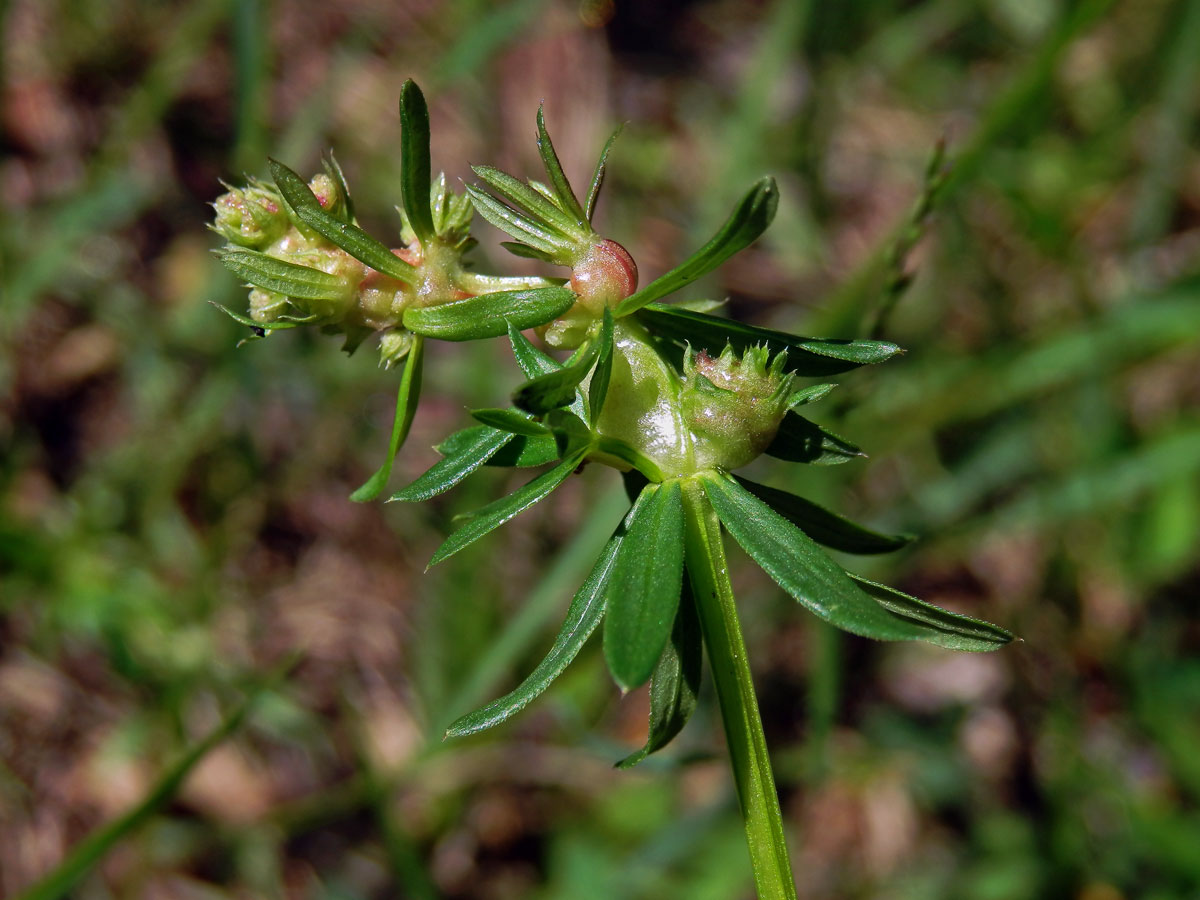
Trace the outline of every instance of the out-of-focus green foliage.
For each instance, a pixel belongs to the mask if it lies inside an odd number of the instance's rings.
[[[411,74],[426,87],[439,162],[494,161],[519,175],[537,172],[527,114],[543,98],[565,174],[581,185],[613,124],[627,119],[596,215],[636,255],[646,285],[717,231],[728,210],[693,206],[696,183],[745,185],[768,173],[779,181],[779,217],[761,241],[688,291],[730,302],[743,320],[800,333],[895,341],[908,355],[843,377],[816,424],[870,449],[872,458],[804,473],[763,462],[749,475],[918,542],[857,568],[925,599],[1003,624],[1025,641],[986,657],[843,638],[815,623],[729,544],[803,897],[1182,899],[1200,892],[1198,588],[1200,584],[1200,158],[1197,135],[1200,5],[1192,0],[1057,2],[680,3],[328,4],[210,0],[184,4],[13,0],[4,7],[4,217],[0,232],[0,894],[15,895],[92,830],[138,804],[187,749],[218,725],[281,658],[302,655],[288,682],[261,695],[240,732],[209,754],[170,805],[128,837],[84,881],[78,896],[728,898],[748,891],[748,863],[707,683],[682,744],[626,774],[611,764],[645,742],[645,696],[616,697],[606,688],[595,638],[535,708],[499,729],[449,746],[438,739],[453,719],[516,685],[536,663],[626,504],[600,472],[568,480],[549,507],[421,575],[455,516],[521,483],[480,476],[424,506],[348,504],[386,446],[398,374],[297,330],[237,350],[243,330],[204,301],[238,308],[244,291],[210,253],[207,201],[269,154],[312,170],[332,146],[356,187],[357,215],[374,235],[399,229],[399,85]],[[423,405],[396,470],[409,481],[437,460],[430,446],[521,378],[490,348],[457,348],[455,362],[430,349]],[[913,215],[927,159],[943,135],[950,165],[929,218]]]

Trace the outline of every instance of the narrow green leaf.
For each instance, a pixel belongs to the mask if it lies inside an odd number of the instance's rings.
[[[509,336],[515,358],[527,378],[532,379],[563,369],[562,364],[537,348],[517,329],[510,325]],[[577,389],[574,400],[566,408],[587,422],[587,413],[582,392]]]
[[[559,456],[564,458],[577,452],[586,453],[592,449],[593,437],[589,427],[579,416],[565,409],[552,409],[545,415],[545,424],[553,432]]]
[[[553,256],[537,248],[524,243],[508,241],[502,241],[501,246],[513,255],[524,258],[533,259],[549,263],[554,264],[555,260]]]
[[[345,300],[349,293],[347,285],[336,276],[316,269],[278,259],[257,251],[246,249],[231,249],[218,252],[223,265],[240,278],[258,287],[296,298],[314,300]],[[256,322],[257,327],[266,327]]]
[[[384,274],[410,284],[416,283],[415,268],[395,255],[385,246],[352,223],[342,221],[325,210],[299,175],[278,161],[270,158],[269,163],[276,186],[295,214],[302,222],[358,260]]]
[[[463,341],[495,337],[506,334],[510,323],[519,330],[551,322],[572,306],[577,298],[573,291],[564,287],[545,287],[490,293],[429,307],[411,307],[404,312],[403,325],[415,333],[450,341]]]
[[[653,334],[719,355],[729,343],[740,353],[753,346],[766,346],[772,354],[787,351],[786,369],[804,377],[823,377],[848,371],[863,365],[880,363],[901,352],[901,348],[888,342],[861,340],[832,340],[808,338],[728,320],[666,304],[651,304],[639,312],[638,318]]]
[[[784,417],[775,438],[765,451],[769,455],[788,461],[819,465],[836,465],[867,456],[861,449],[796,413],[788,412]]]
[[[603,642],[605,658],[616,682],[624,690],[637,688],[651,677],[671,633],[680,597],[683,567],[683,509],[680,485],[677,480],[645,487],[625,521],[625,539],[618,554],[608,592],[608,603]]]
[[[839,551],[864,555],[887,553],[901,548],[912,541],[913,537],[902,535],[887,535],[870,530],[805,499],[787,492],[753,482],[735,475],[735,481],[768,505],[818,543]]]
[[[435,236],[430,204],[431,190],[430,127],[428,108],[422,92],[412,79],[407,79],[401,88],[399,106],[402,127],[401,138],[401,193],[408,220],[422,246],[426,248]]]
[[[385,488],[390,475],[394,459],[409,433],[418,405],[421,388],[423,361],[423,340],[419,335],[414,338],[407,357],[398,392],[392,433],[384,463],[366,482],[350,495],[351,501],[366,502],[376,499]]]
[[[453,532],[434,554],[429,566],[438,564],[476,541],[530,507],[548,495],[572,474],[582,459],[582,455],[575,455],[562,462],[556,467],[538,476],[511,494],[485,506],[470,516],[459,529]]]
[[[257,336],[259,332],[267,332],[298,327],[304,323],[292,320],[284,321],[277,320],[273,322],[263,323],[232,310],[214,301],[208,301],[214,306],[221,310],[233,320],[254,330]]]
[[[468,452],[477,441],[482,441],[484,433],[489,433],[498,440],[502,435],[507,439],[502,447],[484,463],[488,466],[533,468],[557,461],[559,456],[553,435],[547,434],[537,437],[514,435],[481,425],[477,425],[454,433],[433,448],[444,456],[458,456]]]
[[[514,391],[513,400],[517,407],[536,415],[542,415],[552,410],[569,405],[576,398],[576,392],[595,364],[600,350],[600,340],[593,338],[568,364],[557,370],[535,377]]]
[[[628,315],[655,301],[676,291],[716,268],[727,259],[757,239],[773,220],[778,202],[778,189],[774,179],[768,176],[758,181],[742,199],[714,237],[681,265],[661,276],[621,302],[616,311],[618,317]]]
[[[449,490],[486,463],[513,439],[513,435],[485,426],[474,426],[451,436],[456,445],[456,452],[447,454],[411,483],[393,495],[389,500],[411,502],[427,500]]]
[[[829,394],[837,385],[833,383],[824,383],[814,385],[798,390],[788,398],[788,408],[793,409],[819,401]]]
[[[471,416],[483,424],[504,432],[516,435],[539,437],[548,435],[547,428],[537,420],[527,414],[515,409],[485,408],[470,411]]]
[[[859,587],[890,613],[902,619],[918,621],[933,630],[923,636],[923,640],[952,650],[982,652],[994,650],[1011,642],[1015,637],[1005,629],[987,622],[943,609],[890,587],[872,582],[855,575],[850,575]]]
[[[489,466],[527,468],[535,468],[557,461],[560,457],[557,440],[554,435],[545,435],[540,437],[516,436],[487,463]]]
[[[323,157],[322,163],[327,173],[335,182],[341,195],[343,202],[342,208],[343,212],[342,219],[348,222],[355,222],[354,206],[347,181],[340,165],[331,151],[327,157]]]
[[[805,534],[728,476],[714,473],[702,476],[704,488],[720,520],[746,552],[786,591],[814,614],[838,627],[856,634],[883,640],[940,640],[943,632],[925,624],[893,615],[860,589],[845,571],[832,560]]]
[[[604,614],[607,587],[622,539],[619,532],[609,540],[592,571],[572,600],[561,628],[545,658],[515,690],[482,708],[458,719],[446,731],[445,737],[460,737],[479,732],[503,722],[521,710],[542,693],[561,674],[574,658],[598,625]]]
[[[689,579],[683,578],[682,590],[671,638],[659,660],[651,679],[650,694],[650,717],[647,741],[641,749],[618,762],[616,767],[623,769],[634,767],[649,755],[667,745],[682,729],[690,718],[696,706],[700,683],[703,657],[701,629]]]
[[[590,184],[585,206],[586,219],[590,223],[594,215],[596,202],[602,186],[606,172],[607,160],[610,151],[615,141],[622,131],[623,126],[618,126],[606,142],[598,161]]]
[[[574,217],[576,226],[587,229],[588,219],[577,198],[564,172],[549,135],[545,127],[543,109],[540,105],[537,115],[538,140],[537,145],[544,165],[562,209]]]
[[[593,423],[598,421],[606,397],[611,376],[613,356],[614,325],[611,310],[606,306],[603,312],[602,325],[597,347],[597,358],[588,387],[588,396],[590,419]]]
[[[559,264],[569,264],[570,260],[563,256],[563,237],[555,231],[516,211],[473,185],[467,185],[466,189],[477,212],[492,225],[523,243],[543,252],[549,261]]]
[[[536,190],[510,175],[490,165],[471,166],[476,175],[504,199],[529,216],[542,227],[558,235],[561,240],[573,240],[580,229],[568,214]]]
[[[531,379],[561,369],[563,365],[539,349],[522,334],[520,330],[509,323],[508,334],[513,351],[515,359],[527,378]]]

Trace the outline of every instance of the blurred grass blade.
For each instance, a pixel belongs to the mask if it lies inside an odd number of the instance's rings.
[[[650,694],[650,717],[647,741],[641,749],[623,759],[616,764],[618,768],[625,769],[635,766],[649,755],[667,745],[684,727],[695,709],[700,685],[703,656],[701,629],[689,579],[683,578],[681,594],[671,638],[659,660],[651,679]]]
[[[683,568],[683,510],[680,483],[676,480],[648,486],[642,492],[625,521],[625,539],[616,560],[608,594],[608,607],[603,640],[605,658],[616,683],[624,690],[635,689],[650,678],[670,636],[679,602]]]
[[[278,259],[256,251],[247,249],[230,249],[217,252],[222,264],[241,279],[255,286],[296,298],[314,300],[345,300],[349,293],[347,284],[336,276],[316,269]]]
[[[605,306],[603,315],[596,362],[588,387],[588,396],[590,421],[596,422],[600,416],[607,393],[612,371],[614,330],[613,316],[609,307]]]
[[[366,502],[376,499],[386,487],[395,457],[408,435],[419,404],[423,365],[423,338],[417,334],[413,339],[406,361],[398,392],[392,432],[384,464],[365,483],[350,495],[350,499],[356,502]]]
[[[80,880],[121,841],[130,836],[173,800],[188,777],[200,762],[212,751],[239,729],[252,707],[264,691],[294,666],[294,658],[277,668],[275,674],[249,693],[226,719],[205,737],[190,747],[183,756],[162,774],[137,805],[113,821],[91,832],[70,850],[63,861],[46,876],[16,896],[12,900],[56,900],[69,896]]]
[[[607,158],[614,143],[622,131],[623,126],[618,126],[607,140],[599,158],[591,180],[584,210],[587,221],[591,222],[594,216],[596,203],[606,174]]]
[[[786,369],[804,377],[822,377],[848,371],[863,365],[881,363],[903,351],[897,345],[881,341],[813,339],[749,325],[670,305],[652,304],[639,312],[638,319],[654,334],[719,355],[728,343],[741,354],[748,347],[760,345],[768,347],[772,354],[787,351]]]
[[[857,585],[889,612],[901,618],[917,621],[940,633],[926,636],[922,640],[953,650],[980,652],[992,651],[1011,642],[1014,638],[1010,632],[991,623],[946,610],[884,585],[851,575]]]
[[[451,437],[455,439],[456,449],[454,453],[448,453],[419,477],[392,496],[389,500],[411,502],[427,500],[451,489],[484,464],[514,438],[513,434],[482,425],[466,429]]]
[[[527,414],[513,409],[491,408],[470,410],[471,416],[483,424],[512,435],[539,437],[548,435],[548,431],[541,423]]]
[[[572,474],[582,459],[582,454],[575,454],[563,461],[556,467],[540,475],[511,494],[489,504],[473,513],[462,526],[452,533],[436,552],[430,562],[429,567],[436,565],[468,546],[538,502],[560,485]]]
[[[716,268],[727,259],[757,239],[769,225],[774,217],[778,202],[778,189],[773,178],[768,176],[757,182],[738,204],[728,219],[708,243],[682,264],[622,301],[616,309],[616,317],[628,315],[649,304],[680,289]]]
[[[542,693],[561,674],[574,658],[598,625],[604,614],[607,588],[622,538],[619,532],[613,536],[603,550],[592,571],[572,599],[562,626],[545,658],[516,689],[480,709],[461,717],[449,726],[444,737],[461,737],[490,728],[506,720],[521,710]]]
[[[429,307],[413,307],[406,310],[403,317],[404,326],[415,333],[450,341],[462,341],[496,337],[506,334],[510,324],[520,330],[544,324],[558,317],[573,305],[576,299],[574,292],[564,287],[544,287],[490,293]]]
[[[903,535],[886,535],[863,527],[799,496],[739,477],[733,476],[740,485],[795,525],[816,542],[839,551],[864,555],[892,552],[909,544],[914,538]]]
[[[539,105],[537,116],[538,139],[537,144],[544,165],[563,210],[573,217],[580,228],[586,228],[588,220],[564,172],[549,135],[545,127],[543,107]]]
[[[352,223],[342,221],[325,210],[304,181],[292,169],[271,158],[269,164],[275,183],[283,197],[299,220],[355,258],[379,272],[411,285],[415,283],[415,268],[398,257],[384,245]]]
[[[399,103],[401,123],[401,194],[407,218],[422,247],[427,247],[436,235],[430,206],[431,186],[430,131],[429,113],[425,99],[418,85],[410,78],[402,85]]]
[[[944,636],[939,629],[892,615],[858,587],[846,572],[801,531],[743,488],[728,475],[702,475],[704,488],[721,522],[748,554],[786,591],[814,614],[838,627],[856,634],[883,640],[930,640],[936,643]]]
[[[783,418],[776,436],[765,452],[778,459],[815,465],[837,465],[867,456],[860,448],[795,413],[789,411]]]

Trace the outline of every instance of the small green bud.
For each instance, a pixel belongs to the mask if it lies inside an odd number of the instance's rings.
[[[766,347],[751,347],[739,358],[729,345],[718,359],[688,350],[684,362],[685,383],[681,392],[681,403],[685,422],[693,434],[697,464],[731,470],[747,464],[760,455],[771,443],[787,410],[793,376],[784,371],[786,352],[772,358]]]
[[[325,211],[339,218],[345,218],[346,201],[337,182],[330,175],[322,173],[314,176],[308,186]]]
[[[287,312],[290,304],[287,297],[282,294],[254,287],[249,293],[249,315],[254,321],[261,322],[265,324],[274,322]]]
[[[380,341],[380,360],[385,369],[389,369],[406,357],[411,349],[413,341],[413,334],[401,327],[385,331],[382,335]]]
[[[212,228],[231,243],[254,249],[261,249],[282,235],[288,226],[288,220],[279,194],[272,188],[257,182],[244,189],[232,188],[212,203],[217,214]]]

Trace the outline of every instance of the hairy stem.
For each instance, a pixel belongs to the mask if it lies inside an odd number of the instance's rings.
[[[697,478],[683,481],[686,529],[685,534],[685,562],[690,577],[722,715],[759,898],[763,900],[795,900],[796,894],[786,843],[781,812],[744,643],[737,614],[722,541],[720,523]]]

